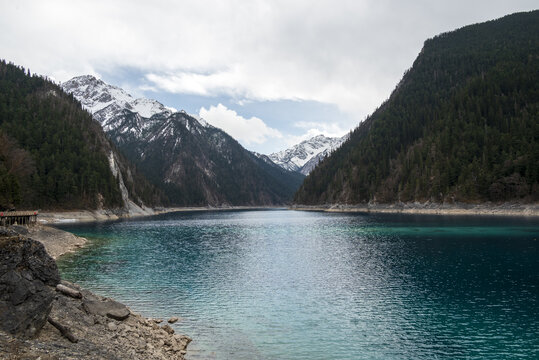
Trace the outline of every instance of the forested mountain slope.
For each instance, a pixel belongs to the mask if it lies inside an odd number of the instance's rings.
[[[149,119],[142,118],[136,113],[126,110],[116,119],[122,119],[122,124],[144,123],[149,120],[154,123],[141,132],[141,137],[133,137],[128,131],[121,133],[115,128],[107,133],[130,160],[134,162],[154,184],[163,190],[172,204],[180,206],[224,206],[231,205],[258,206],[283,204],[291,201],[294,194],[304,178],[302,174],[285,170],[274,164],[268,164],[245,149],[234,139],[223,131],[212,126],[204,125],[190,115],[180,112],[165,115],[158,114]]]
[[[386,102],[354,130],[346,143],[318,165],[305,180],[295,197],[295,202],[301,204],[346,203],[357,204],[372,201],[387,203],[431,200],[436,202],[449,201],[475,202],[494,201],[539,201],[539,11],[515,14],[496,20],[469,26],[427,40],[419,56]]]
[[[155,205],[161,203],[162,195],[146,180],[133,169],[115,149],[104,134],[101,128],[71,95],[66,94],[60,87],[42,77],[32,76],[22,68],[0,61],[0,208],[82,209],[121,208],[128,206],[126,194],[138,204]]]

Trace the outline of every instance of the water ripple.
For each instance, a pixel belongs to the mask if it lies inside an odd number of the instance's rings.
[[[87,225],[66,226],[69,230],[92,239],[91,244],[78,253],[65,256],[59,264],[63,276],[95,291],[128,303],[134,310],[153,317],[180,316],[183,320],[173,326],[194,338],[187,357],[194,359],[496,359],[538,358],[539,354],[539,259],[536,239],[539,232],[538,221],[522,219],[330,214],[282,211],[245,211],[238,212],[179,213],[148,219]]]

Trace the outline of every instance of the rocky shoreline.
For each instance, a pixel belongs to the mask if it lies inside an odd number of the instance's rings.
[[[68,223],[85,222],[108,221],[112,221],[127,218],[132,218],[150,216],[171,212],[178,211],[177,209],[173,208],[154,209],[146,208],[144,212],[130,212],[123,210],[83,210],[61,211],[39,211],[38,222],[41,224],[55,224]]]
[[[68,232],[57,229],[53,227],[40,225],[38,225],[26,228],[17,226],[19,234],[27,236],[42,243],[44,246],[47,252],[55,261],[58,257],[67,253],[73,252],[85,245],[87,241],[87,238],[80,237]]]
[[[422,203],[416,202],[414,203],[378,204],[371,203],[358,205],[338,204],[312,205],[294,205],[290,207],[291,210],[310,211],[339,212],[370,213],[393,213],[431,215],[478,215],[489,216],[493,215],[498,216],[530,216],[534,217],[539,216],[539,204],[535,203],[529,204],[510,203],[496,204],[491,203],[475,204],[454,203],[450,204],[443,204],[431,202]]]
[[[108,210],[86,210],[64,211],[39,211],[38,222],[43,225],[50,224],[75,223],[84,222],[109,221],[132,218],[152,216],[157,215],[175,212],[215,211],[253,210],[282,209],[287,207],[261,206],[233,206],[209,207],[185,207],[163,208],[146,208],[146,212],[131,212]]]
[[[187,336],[175,334],[174,329],[168,324],[161,325],[161,321],[146,318],[134,313],[126,306],[112,299],[99,296],[74,284],[61,280],[54,259],[46,252],[51,251],[55,258],[66,252],[59,250],[63,244],[66,251],[82,246],[86,240],[60,230],[42,226],[28,229],[16,226],[9,229],[0,228],[0,358],[7,359],[183,359],[190,340]],[[174,323],[178,318],[171,318],[169,322]]]

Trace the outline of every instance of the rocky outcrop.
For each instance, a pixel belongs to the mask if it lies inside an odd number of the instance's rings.
[[[74,284],[60,280],[56,263],[47,253],[40,242],[23,237],[17,232],[0,227],[0,359],[131,359],[162,359],[183,360],[190,340],[187,336],[176,334],[174,329],[168,324],[161,326],[156,322],[131,312],[128,307],[114,300],[96,295]]]
[[[36,336],[44,325],[51,310],[55,294],[53,288],[61,281],[55,261],[49,256],[40,242],[25,238],[11,231],[3,230],[0,236],[0,329],[10,334],[25,338],[31,338]]]
[[[187,346],[191,340],[188,336],[176,334],[173,328],[168,325],[159,326],[155,321],[143,317],[130,311],[127,307],[113,300],[99,296],[68,282],[62,281],[62,285],[80,293],[82,298],[70,296],[59,290],[49,316],[53,321],[46,324],[36,339],[22,339],[10,336],[0,331],[0,358],[35,359],[39,357],[49,359],[151,359],[160,360],[164,359],[183,360]],[[129,314],[122,320],[111,317],[112,313],[126,310]],[[59,325],[73,337],[68,337],[55,325]]]

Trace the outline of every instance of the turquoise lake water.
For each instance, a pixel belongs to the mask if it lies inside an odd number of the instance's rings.
[[[526,218],[337,214],[275,210],[254,211],[176,213],[136,220],[66,226],[61,228],[92,239],[88,246],[75,254],[66,255],[58,262],[62,276],[100,294],[116,298],[143,315],[162,318],[178,315],[182,320],[174,326],[176,331],[194,338],[187,359],[539,359],[539,220]]]

